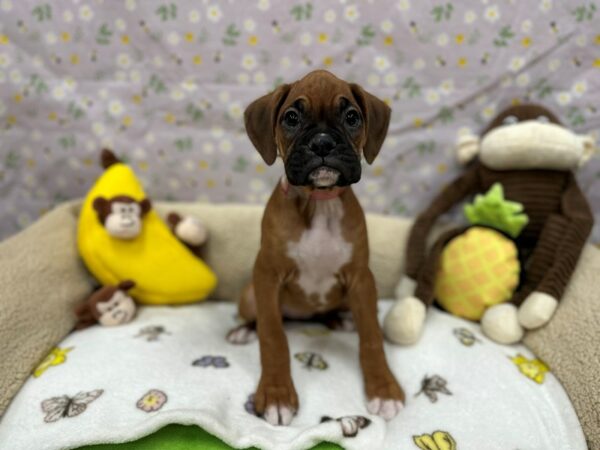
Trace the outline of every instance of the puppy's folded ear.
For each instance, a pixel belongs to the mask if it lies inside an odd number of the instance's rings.
[[[385,139],[390,121],[391,111],[390,107],[381,100],[366,91],[359,85],[353,83],[349,86],[361,110],[365,122],[366,132],[366,142],[363,151],[366,160],[370,165],[378,154]]]
[[[283,84],[270,93],[261,97],[250,104],[246,109],[244,114],[245,126],[247,134],[255,147],[261,155],[263,159],[268,165],[272,165],[275,161],[277,154],[277,145],[275,139],[275,135],[276,123],[279,111],[290,90],[291,86],[287,84]]]

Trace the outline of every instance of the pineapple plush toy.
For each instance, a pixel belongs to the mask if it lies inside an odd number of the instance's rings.
[[[477,195],[474,202],[465,206],[465,215],[472,226],[467,228],[464,232],[451,240],[442,251],[436,276],[434,292],[438,303],[446,310],[452,314],[472,320],[480,320],[487,307],[507,301],[511,298],[519,283],[521,268],[517,246],[514,241],[528,221],[521,204],[505,200],[501,183],[495,183],[486,195]]]
[[[396,291],[397,300],[384,319],[384,331],[388,340],[405,345],[417,342],[425,323],[427,307],[435,301],[449,312],[469,319],[481,321],[482,331],[495,342],[508,344],[520,341],[525,331],[541,327],[550,321],[568,284],[593,225],[593,215],[573,173],[595,153],[595,143],[592,135],[579,135],[564,127],[552,112],[540,105],[522,104],[501,111],[479,136],[467,133],[458,137],[457,156],[460,162],[467,165],[463,173],[443,189],[417,218],[411,230],[406,249],[405,272]],[[465,214],[474,226],[455,228],[440,235],[431,248],[427,246],[431,230],[439,217],[470,196],[475,198],[474,204],[465,207]]]

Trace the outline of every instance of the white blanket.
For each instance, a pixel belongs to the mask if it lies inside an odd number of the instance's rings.
[[[245,346],[232,346],[223,339],[228,329],[236,325],[234,304],[204,304],[176,308],[162,307],[142,308],[133,323],[115,328],[95,327],[72,334],[64,340],[21,390],[0,423],[0,449],[45,450],[74,448],[87,444],[132,441],[171,423],[197,424],[236,448],[255,446],[266,450],[305,449],[321,441],[337,442],[348,449],[422,449],[439,450],[462,449],[586,449],[583,433],[567,396],[555,377],[522,346],[500,346],[484,338],[476,325],[431,309],[422,340],[414,347],[385,346],[390,366],[407,393],[406,408],[390,423],[367,413],[358,361],[356,333],[331,332],[316,324],[286,324],[292,359],[292,372],[301,407],[290,427],[274,427],[249,412],[251,404],[248,400],[256,386],[260,373],[257,341]],[[382,301],[380,309],[381,317],[390,304]],[[321,422],[323,417],[346,418]]]

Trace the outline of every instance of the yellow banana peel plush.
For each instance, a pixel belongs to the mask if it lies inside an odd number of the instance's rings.
[[[79,217],[77,242],[80,254],[91,273],[104,285],[115,285],[124,280],[135,280],[135,287],[128,293],[141,304],[184,304],[204,299],[216,286],[216,277],[209,267],[178,239],[174,233],[153,209],[132,169],[120,161],[110,152],[105,150],[101,156],[106,171],[101,175],[84,200]],[[190,234],[188,223],[178,235]],[[185,241],[191,246],[193,239]]]

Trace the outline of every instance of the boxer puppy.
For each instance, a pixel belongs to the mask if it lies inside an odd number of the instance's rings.
[[[377,294],[373,276],[368,266],[369,251],[364,213],[350,186],[360,180],[362,155],[370,165],[378,154],[386,135],[391,111],[387,105],[355,84],[348,83],[325,71],[313,71],[299,81],[283,85],[249,105],[245,112],[245,125],[248,136],[267,164],[272,165],[278,155],[284,161],[285,175],[275,188],[265,210],[262,225],[261,247],[254,266],[252,281],[240,299],[239,314],[247,324],[230,332],[228,339],[233,342],[244,340],[254,323],[259,339],[262,373],[254,399],[256,410],[272,425],[288,425],[300,405],[291,377],[289,349],[283,326],[283,318],[304,319],[338,310],[350,310],[360,338],[359,358],[364,380],[368,411],[390,420],[402,409],[405,396],[386,362],[382,335],[377,316]]]

